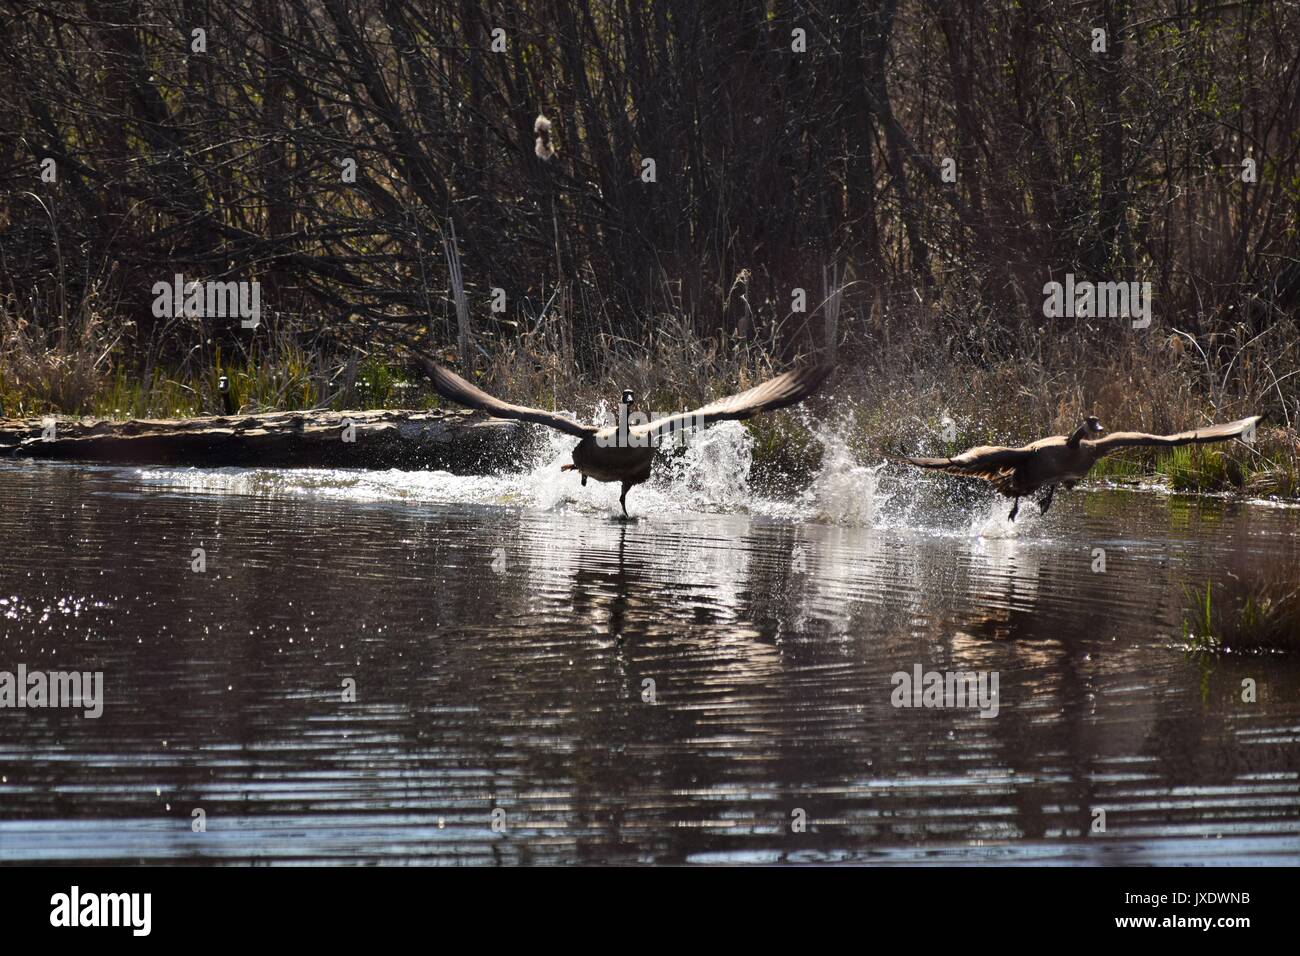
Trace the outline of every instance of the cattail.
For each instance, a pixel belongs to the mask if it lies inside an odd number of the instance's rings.
[[[536,155],[545,162],[554,156],[556,152],[551,136],[552,123],[543,115],[539,114],[536,119],[534,126],[534,130],[537,135],[535,150]]]

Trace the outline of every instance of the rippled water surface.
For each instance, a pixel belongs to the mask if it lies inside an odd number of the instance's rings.
[[[1300,510],[1105,488],[1061,494],[1045,518],[1030,504],[1012,527],[1003,502],[926,500],[903,477],[833,459],[810,491],[780,499],[748,496],[744,430],[724,425],[628,500],[636,521],[615,520],[618,490],[559,474],[562,444],[521,474],[466,479],[438,473],[152,469],[16,463],[0,464],[0,669],[103,671],[104,712],[95,720],[72,710],[0,709],[0,861],[628,862],[1021,861],[1135,863],[1300,862],[1300,666],[1281,657],[1197,660],[1181,646],[1185,586],[1228,573],[1248,574],[1300,560]],[[997,672],[999,711],[892,707],[893,673],[921,669]],[[1258,701],[1241,701],[1244,678],[1257,682]]]

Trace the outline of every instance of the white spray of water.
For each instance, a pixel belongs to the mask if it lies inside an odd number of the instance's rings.
[[[180,492],[289,496],[358,500],[399,500],[515,506],[554,510],[568,508],[596,513],[619,514],[620,484],[588,480],[584,488],[579,473],[560,469],[571,461],[575,438],[536,425],[539,437],[530,470],[489,475],[462,476],[443,471],[367,471],[346,469],[146,468],[135,472],[145,482]],[[740,423],[728,422],[692,434],[684,450],[658,455],[650,482],[629,491],[628,508],[633,515],[732,512],[753,503],[749,495],[749,476],[753,461],[753,438]]]
[[[937,505],[926,486],[934,477],[882,462],[864,465],[852,449],[852,418],[847,413],[836,422],[805,418],[805,425],[822,449],[821,465],[806,488],[798,495],[773,498],[757,495],[749,483],[754,454],[754,437],[740,422],[726,422],[689,434],[685,448],[657,455],[650,481],[629,491],[628,508],[632,516],[650,520],[660,515],[747,513],[784,520],[837,524],[841,526],[996,539],[1018,538],[1041,520],[1035,502],[1025,499],[1016,523],[1008,521],[1009,501],[999,498],[969,506]],[[584,488],[579,473],[560,469],[571,461],[575,438],[537,425],[530,469],[490,475],[462,476],[443,471],[369,471],[345,469],[149,468],[136,472],[148,484],[187,493],[239,494],[375,501],[396,500],[490,505],[619,515],[620,484],[588,481]],[[595,421],[603,421],[603,408],[597,407]]]
[[[1020,509],[1014,522],[1009,519],[1011,505],[1010,500],[998,497],[990,504],[983,505],[978,507],[965,531],[966,535],[989,539],[1013,539],[1021,537],[1024,532],[1038,522],[1040,511],[1036,503],[1027,499],[1022,499]]]
[[[738,510],[752,505],[749,482],[753,461],[753,436],[739,422],[724,422],[688,436],[686,447],[679,453],[672,453],[658,462],[650,484],[653,491],[665,494],[686,505],[688,510],[713,512]]]
[[[893,495],[879,491],[880,473],[886,465],[882,462],[872,466],[861,465],[852,451],[848,440],[849,422],[845,419],[837,423],[811,422],[808,427],[823,450],[821,465],[809,486],[800,497],[809,518],[833,523],[859,527],[872,526],[882,519],[884,508]]]
[[[710,513],[736,511],[747,501],[753,456],[753,439],[740,423],[728,422],[690,435],[684,450],[657,455],[650,481],[629,491],[628,512],[643,516],[661,513],[705,512]],[[571,437],[546,429],[534,467],[527,473],[488,479],[509,490],[507,500],[547,510],[569,507],[592,512],[619,513],[620,484],[588,481],[584,487],[577,471],[562,471],[562,466],[571,462],[575,440]],[[596,421],[603,421],[598,407]]]

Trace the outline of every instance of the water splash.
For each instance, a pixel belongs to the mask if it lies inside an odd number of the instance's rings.
[[[140,480],[159,488],[184,493],[214,493],[376,501],[393,500],[475,504],[619,514],[620,485],[589,480],[584,487],[577,472],[560,470],[573,459],[574,438],[537,425],[536,440],[524,445],[534,448],[526,470],[487,475],[455,475],[445,471],[361,470],[348,469],[142,468],[135,471]],[[732,512],[748,508],[762,512],[780,510],[781,504],[750,497],[749,478],[753,460],[753,438],[740,423],[728,422],[693,434],[684,449],[666,452],[657,459],[651,481],[629,492],[629,511],[634,515]],[[598,407],[596,421],[602,420]]]
[[[819,420],[803,412],[803,423],[822,450],[821,464],[805,489],[798,494],[770,497],[756,493],[750,482],[754,456],[754,436],[739,422],[726,422],[692,433],[683,448],[665,450],[656,459],[650,482],[629,491],[628,508],[632,515],[649,521],[660,515],[747,513],[781,520],[967,538],[1014,539],[1032,531],[1041,521],[1035,502],[1025,499],[1016,523],[1008,520],[1009,500],[971,497],[910,468],[881,462],[865,465],[853,448],[854,418],[847,410],[836,421]],[[584,487],[577,472],[560,470],[572,460],[575,438],[537,425],[530,441],[521,443],[525,469],[486,475],[455,475],[445,471],[370,471],[350,469],[142,468],[134,473],[147,484],[175,492],[307,497],[364,501],[404,501],[495,506],[620,516],[619,484],[588,481]],[[593,420],[604,421],[604,405],[598,405]]]
[[[1029,499],[1022,499],[1020,509],[1014,522],[1010,520],[1009,515],[1011,507],[1010,499],[999,497],[980,507],[973,515],[966,532],[970,536],[988,539],[1013,539],[1021,537],[1025,531],[1036,525],[1041,516],[1037,504]]]
[[[879,483],[885,462],[870,466],[863,466],[852,451],[849,437],[851,421],[846,417],[833,424],[809,421],[808,426],[823,452],[821,466],[801,498],[807,518],[848,526],[870,527],[884,521],[885,507],[894,495],[880,491]]]
[[[753,463],[753,436],[740,422],[725,422],[690,435],[683,450],[669,453],[657,463],[651,482],[651,488],[683,501],[693,510],[708,511],[730,511],[752,508],[756,503],[750,493],[749,479]]]

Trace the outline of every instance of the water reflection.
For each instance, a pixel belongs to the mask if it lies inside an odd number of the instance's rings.
[[[34,465],[0,467],[0,667],[103,669],[107,704],[96,722],[61,711],[0,711],[0,859],[431,861],[456,862],[861,860],[1143,862],[1300,859],[1300,670],[1279,658],[1197,663],[1178,648],[1182,586],[1211,574],[1297,561],[1297,512],[1115,492],[1075,493],[1069,507],[999,538],[973,534],[997,516],[943,515],[916,529],[893,516],[915,513],[898,493],[865,524],[827,522],[825,494],[801,514],[754,502],[749,514],[674,506],[671,485],[637,522],[623,523],[582,499],[545,509],[496,503],[519,490],[518,478],[480,479],[455,502],[446,478],[411,476],[412,494],[382,494],[402,477],[197,473],[172,481],[154,471]],[[957,709],[895,709],[890,675],[916,666],[1000,673],[998,717]],[[1258,682],[1258,702],[1241,702],[1242,679]],[[191,571],[193,548],[206,550],[207,571]],[[366,494],[306,493],[334,483]],[[1106,550],[1106,571],[1094,572],[1094,548]]]

